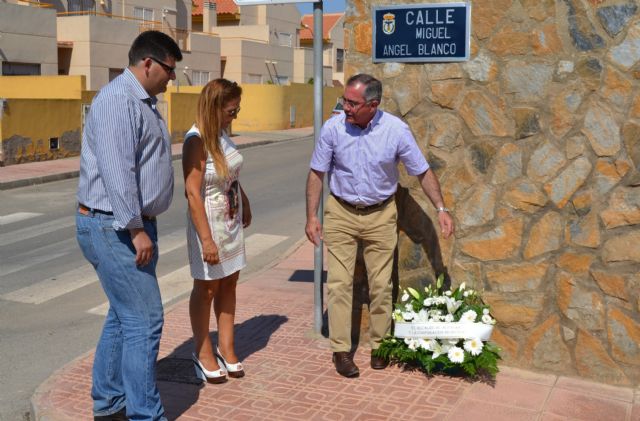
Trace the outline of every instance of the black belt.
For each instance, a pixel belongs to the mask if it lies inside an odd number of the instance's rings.
[[[86,215],[90,213],[97,214],[111,215],[113,217],[114,213],[110,211],[104,211],[99,209],[91,208],[88,207],[82,204],[78,204],[78,209],[82,214]],[[148,221],[154,221],[157,219],[153,216],[147,216],[143,215],[141,219]]]
[[[389,197],[381,202],[375,204],[369,205],[365,205],[353,204],[331,193],[332,196],[340,203],[346,207],[359,212],[366,212],[376,210],[383,207],[393,200],[394,195],[389,196]]]

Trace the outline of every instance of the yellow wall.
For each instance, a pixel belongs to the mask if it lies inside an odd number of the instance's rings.
[[[313,85],[305,84],[294,84],[287,86],[283,86],[252,84],[244,84],[241,109],[238,119],[233,122],[233,131],[257,131],[280,130],[290,128],[290,106],[295,106],[296,110],[294,127],[307,127],[313,125]],[[178,94],[175,87],[170,87],[164,98],[168,102],[169,117],[169,130],[176,139],[180,137],[190,128],[194,121],[197,101],[201,87],[181,87]],[[329,117],[338,97],[342,94],[342,88],[324,88],[323,114],[325,119]]]
[[[21,99],[37,98],[38,99],[80,99],[85,88],[85,76],[0,76],[0,98]]]
[[[82,104],[90,103],[96,92],[84,90],[85,84],[84,76],[40,76],[8,77],[0,77],[0,98],[6,99],[6,105],[0,116],[0,165],[9,165],[17,163],[79,155],[81,140]],[[296,106],[295,127],[313,126],[313,85],[295,84],[289,86],[257,85],[243,85],[242,111],[233,124],[233,132],[280,130],[290,128],[290,106]],[[202,87],[178,87],[170,87],[164,98],[167,104],[167,123],[174,142],[179,142],[194,122],[198,97]],[[341,88],[324,88],[324,118],[328,118],[337,98],[342,92]],[[59,138],[59,150],[50,151],[48,140],[53,137]]]
[[[79,154],[80,127],[81,123],[81,99],[8,99],[1,121],[3,161],[7,164],[60,158]],[[49,150],[49,139],[57,136],[59,143],[59,150]]]

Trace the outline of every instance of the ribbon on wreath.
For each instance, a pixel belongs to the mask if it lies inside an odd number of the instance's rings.
[[[394,336],[398,338],[447,339],[472,339],[477,338],[483,341],[489,340],[493,329],[492,325],[481,323],[439,322],[411,323],[413,322],[395,322]]]

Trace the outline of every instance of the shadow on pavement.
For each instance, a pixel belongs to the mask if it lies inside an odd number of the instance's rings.
[[[193,350],[193,340],[189,339],[177,347],[167,356],[158,361],[157,368],[157,379],[159,383],[159,387],[167,417],[171,420],[179,417],[198,401],[200,391],[204,386],[196,376],[191,358]],[[266,347],[273,333],[277,331],[288,320],[287,316],[273,314],[255,316],[235,326],[235,348],[239,359],[243,360]],[[212,331],[210,337],[215,347],[218,337],[217,331]]]

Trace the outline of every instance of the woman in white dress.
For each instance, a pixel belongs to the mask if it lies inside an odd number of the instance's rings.
[[[244,377],[244,370],[234,351],[234,323],[236,303],[236,286],[240,271],[246,264],[243,231],[251,222],[251,214],[249,202],[237,179],[243,160],[226,131],[239,112],[242,90],[236,83],[223,79],[217,79],[208,83],[203,89],[198,102],[196,123],[186,135],[183,150],[183,169],[188,206],[187,219],[187,234],[190,268],[194,283],[190,299],[190,316],[195,346],[193,357],[196,373],[204,382],[219,383],[226,381],[228,377]],[[218,344],[214,347],[209,337],[209,324],[212,301],[218,328]]]

